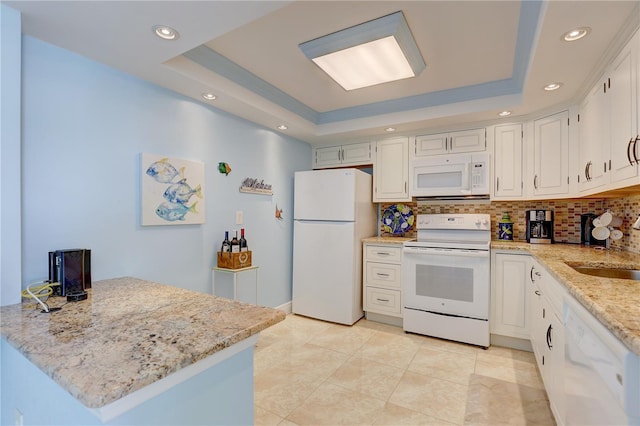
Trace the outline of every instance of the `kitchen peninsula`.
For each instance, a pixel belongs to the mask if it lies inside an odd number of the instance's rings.
[[[86,301],[69,303],[63,298],[50,298],[49,307],[62,307],[58,311],[43,313],[30,302],[0,308],[2,343],[3,420],[15,414],[15,422],[30,424],[253,424],[253,347],[260,331],[285,319],[283,312],[134,278],[127,277],[94,282]]]

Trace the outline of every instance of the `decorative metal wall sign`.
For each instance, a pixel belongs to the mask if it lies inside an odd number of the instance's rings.
[[[247,193],[267,195],[273,195],[272,185],[264,183],[264,180],[259,180],[256,178],[246,178],[242,183],[240,187],[240,192]]]

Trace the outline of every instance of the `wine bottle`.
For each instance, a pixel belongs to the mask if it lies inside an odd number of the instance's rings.
[[[238,252],[240,251],[240,247],[239,242],[237,236],[237,230],[234,230],[235,233],[233,238],[230,243],[231,245],[231,252]]]
[[[229,232],[227,231],[225,231],[225,237],[222,243],[221,250],[219,250],[223,253],[230,252],[231,250],[231,244],[228,238]]]
[[[240,250],[241,252],[248,251],[247,239],[246,241],[245,236],[244,228],[241,228],[241,236],[239,242]]]

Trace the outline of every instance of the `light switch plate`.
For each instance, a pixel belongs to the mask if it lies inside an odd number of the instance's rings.
[[[238,225],[242,225],[243,223],[243,211],[236,211],[235,220],[236,224]]]

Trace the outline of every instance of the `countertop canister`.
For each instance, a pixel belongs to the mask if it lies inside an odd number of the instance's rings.
[[[498,223],[498,239],[501,240],[509,240],[509,241],[513,240],[513,223],[508,212],[504,212],[502,217]]]

